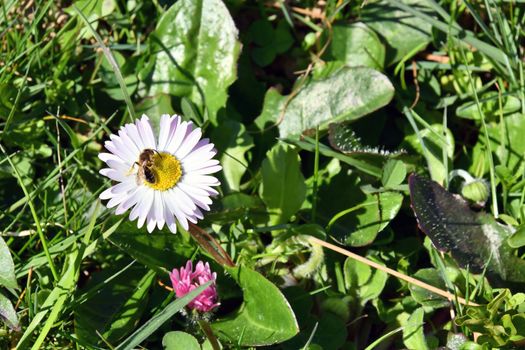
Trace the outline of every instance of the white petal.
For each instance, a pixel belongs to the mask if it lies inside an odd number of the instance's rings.
[[[181,118],[177,115],[173,115],[170,120],[169,131],[168,135],[162,148],[160,148],[160,143],[159,146],[159,150],[164,151],[166,151],[172,153],[170,148],[170,144],[171,144],[177,132],[178,129],[180,134],[181,130],[180,129],[181,122]]]
[[[169,114],[163,114],[160,119],[159,136],[158,141],[158,145],[157,149],[162,152],[165,148],[166,143],[170,134],[171,123],[172,119]]]
[[[109,199],[113,197],[112,188],[113,187],[111,187],[107,189],[100,194],[99,197],[101,200],[105,200]]]
[[[111,141],[105,141],[104,145],[107,150],[118,157],[120,161],[125,162],[127,162],[128,155],[125,152],[115,145],[115,143]]]
[[[140,135],[142,139],[143,143],[146,149],[147,148],[156,149],[156,145],[155,140],[149,119],[146,115],[143,115],[141,119],[136,121],[136,124]]]
[[[132,123],[129,123],[123,126],[127,133],[130,138],[135,142],[140,151],[141,151],[146,148],[139,133],[136,125]]]
[[[155,220],[159,229],[162,229],[165,223],[163,203],[160,191],[158,191],[155,196],[153,208],[154,208],[154,214]]]
[[[186,217],[186,216],[180,207],[180,206],[176,198],[176,197],[171,194],[166,194],[165,197],[165,202],[168,206],[168,207],[172,214],[176,216],[177,220],[184,229],[187,230],[188,228],[188,223]]]
[[[112,208],[116,206],[121,203],[121,202],[127,198],[127,194],[126,192],[122,192],[118,194],[113,196],[107,203],[106,206],[108,208]]]
[[[213,158],[215,156],[216,152],[213,148],[212,144],[209,145],[212,147],[203,147],[198,149],[198,150],[190,152],[182,161],[185,164],[195,164],[193,163],[201,164],[206,162]]]
[[[179,203],[181,203],[181,208],[187,213],[192,213],[194,209],[195,210],[196,206],[195,204],[188,195],[177,186],[175,186],[172,190],[175,194],[175,196]]]
[[[132,153],[136,156],[135,160],[137,160],[138,156],[141,152],[141,147],[138,146],[135,142],[124,130],[120,130],[119,132],[119,136],[120,136],[123,142]]]
[[[120,172],[114,169],[110,168],[104,168],[99,171],[100,174],[111,179],[112,180],[121,182],[126,180],[126,174],[122,172]]]
[[[118,215],[122,214],[137,203],[140,198],[141,192],[143,189],[143,187],[137,187],[135,190],[128,193],[128,198],[121,202],[117,208],[116,207],[115,213]]]
[[[138,218],[137,225],[139,229],[143,226],[152,205],[153,201],[154,194],[153,193],[154,191],[150,189],[146,189],[146,190],[142,199],[139,203],[134,209],[138,209]]]
[[[192,129],[190,123],[186,122],[187,121],[182,121],[178,126],[175,131],[171,139],[168,143],[166,148],[168,152],[172,153],[170,154],[175,154],[184,140],[186,136],[190,133]]]
[[[200,139],[202,135],[202,132],[200,128],[197,128],[190,133],[185,139],[181,146],[179,148],[175,153],[175,156],[179,159],[184,159],[192,149],[193,149]]]
[[[222,170],[222,166],[218,165],[214,165],[216,166],[204,167],[199,169],[193,170],[191,170],[192,175],[205,175],[214,173],[218,172]]]
[[[174,214],[170,211],[166,197],[166,192],[161,192],[161,198],[163,205],[164,213],[164,217],[166,221],[166,225],[172,233],[176,233],[177,231],[177,227]]]
[[[217,178],[207,175],[197,175],[191,174],[191,176],[185,176],[184,179],[185,182],[197,185],[201,185],[216,186],[220,185],[220,183]]]
[[[187,194],[191,196],[209,197],[209,193],[205,190],[196,186],[187,183],[181,182],[179,182],[178,186]],[[210,203],[211,205],[211,199],[210,201],[209,205]]]
[[[120,156],[124,163],[129,164],[133,164],[138,158],[138,154],[137,152],[133,152],[133,146],[126,143],[119,137],[115,135],[110,135],[110,139],[112,140],[114,145],[119,151],[122,156]]]

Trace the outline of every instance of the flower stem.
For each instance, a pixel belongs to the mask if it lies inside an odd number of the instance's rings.
[[[201,319],[197,321],[202,330],[203,331],[210,342],[213,349],[214,350],[220,350],[221,348],[219,343],[210,326],[209,322],[205,320]]]

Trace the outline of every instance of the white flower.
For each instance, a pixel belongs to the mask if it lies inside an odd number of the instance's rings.
[[[150,233],[157,227],[161,230],[165,224],[174,234],[177,229],[176,221],[187,231],[190,222],[194,223],[203,218],[202,210],[210,210],[209,206],[212,202],[210,196],[219,194],[213,187],[221,183],[211,174],[222,170],[218,160],[212,159],[216,152],[212,143],[207,139],[201,139],[202,131],[191,122],[182,121],[179,116],[161,115],[158,139],[155,137],[148,117],[144,114],[140,120],[122,126],[117,135],[110,135],[111,141],[105,141],[105,147],[110,153],[100,153],[99,158],[109,166],[99,171],[101,174],[119,183],[99,194],[101,199],[108,200],[107,208],[116,207],[115,214],[120,215],[131,209],[129,219],[133,221],[138,219],[137,224],[139,229],[146,223],[147,229]]]

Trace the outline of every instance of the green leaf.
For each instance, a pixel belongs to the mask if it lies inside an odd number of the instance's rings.
[[[472,211],[464,200],[458,198],[433,181],[417,175],[413,174],[409,177],[409,183],[412,206],[420,227],[423,232],[427,234],[437,248],[442,251],[449,251],[462,268],[468,266],[471,272],[480,273],[486,268],[486,273],[490,280],[498,282],[504,281],[519,283],[525,282],[525,261],[514,255],[514,251],[506,244],[507,239],[511,234],[511,229],[507,226],[499,224],[492,215],[485,213]]]
[[[455,333],[449,332],[447,335],[447,340],[446,347],[451,350],[461,350],[464,343],[465,344],[466,343],[468,339],[467,338],[464,334],[460,333]]]
[[[454,136],[448,128],[443,128],[442,124],[431,124],[430,128],[419,129],[419,137],[416,133],[405,136],[405,141],[415,150],[422,155],[425,156],[430,173],[433,180],[443,184],[445,178],[448,176],[447,171],[450,167],[448,164],[444,164],[443,159],[443,151],[444,149],[447,158],[446,162],[450,162],[454,154],[455,144]],[[424,143],[425,149],[423,149],[421,141]],[[436,137],[440,135],[443,137]]]
[[[187,241],[182,234],[174,234],[166,230],[159,231],[159,230],[149,233],[144,230],[138,229],[136,223],[125,220],[109,238],[109,241],[140,262],[154,270],[158,273],[165,273],[170,270],[175,266],[183,266],[194,250],[194,246]]]
[[[487,124],[487,129],[492,150],[495,154],[499,164],[503,164],[514,172],[524,158],[525,150],[525,139],[523,136],[525,133],[525,115],[521,114],[514,114],[505,116],[501,122],[492,122]],[[479,146],[486,147],[484,138],[479,138],[478,143]]]
[[[383,69],[385,57],[385,48],[374,31],[369,28],[363,23],[358,22],[348,25],[335,25],[333,28],[332,38],[327,53],[329,58],[344,62],[348,67],[365,66],[379,70]]]
[[[350,294],[357,296],[363,306],[370,300],[378,297],[385,287],[388,276],[386,272],[377,269],[373,269],[367,265],[350,258],[346,258],[344,265],[344,276],[346,289],[350,291]],[[372,257],[368,257],[375,262],[380,263],[380,261]]]
[[[265,223],[268,221],[268,217],[265,212],[265,206],[261,199],[257,196],[251,196],[240,192],[238,193],[233,193],[220,198],[214,202],[210,212],[207,212],[206,219],[216,224],[224,224],[233,222],[243,218],[248,218],[254,221]]]
[[[285,107],[285,100],[281,99],[278,109],[273,111],[274,121],[282,119],[279,125],[279,131],[282,138],[299,135],[305,131],[312,130],[318,127],[323,130],[333,123],[358,119],[388,104],[393,97],[394,89],[387,77],[379,72],[367,67],[343,67],[326,77],[312,78],[302,87]],[[268,109],[264,105],[262,113],[268,113]],[[282,108],[286,109],[281,119]],[[270,101],[275,105],[274,100]]]
[[[176,114],[174,110],[171,103],[171,97],[166,94],[159,93],[158,95],[146,97],[136,108],[137,115],[146,114],[150,119],[151,124],[155,127],[153,128],[158,130],[160,124],[160,118],[163,114],[167,114],[171,115]]]
[[[365,195],[365,199],[345,211],[341,212],[331,220],[331,224],[339,216],[345,215],[344,225],[346,229],[343,237],[338,237],[351,246],[364,246],[372,243],[376,237],[378,233],[382,231],[397,214],[401,207],[403,199],[403,195],[396,192],[379,192]]]
[[[431,42],[431,24],[424,20],[391,5],[385,1],[380,1],[367,4],[363,9],[361,18],[364,23],[381,35],[385,40],[387,45],[386,58],[386,66],[390,65],[399,61],[407,55],[417,48],[423,49],[425,44]],[[402,0],[403,3],[417,9],[422,12],[428,12],[428,8],[423,0]]]
[[[424,306],[436,308],[446,307],[450,305],[449,301],[440,296],[430,292],[427,290],[412,284],[409,284],[409,289],[411,294],[415,301]],[[439,273],[439,271],[433,268],[424,268],[426,269],[421,269],[416,272],[413,277],[424,282],[441,289],[446,290],[446,285]]]
[[[291,338],[299,332],[298,324],[289,304],[278,288],[257,272],[244,267],[228,268],[228,270],[242,289],[244,302],[240,309],[231,316],[219,319],[212,323],[212,328],[218,337],[227,341],[244,346],[259,346],[275,344]]]
[[[123,341],[120,345],[115,348],[115,350],[129,350],[134,348],[144,341],[146,339],[161,326],[183,308],[203,291],[211,285],[212,281],[209,281],[190,292],[183,297],[179,298],[172,302],[161,311],[154,316],[144,324],[131,335]]]
[[[4,286],[8,288],[19,288],[16,280],[14,268],[14,264],[8,247],[3,238],[0,235],[0,286]]]
[[[424,316],[424,312],[422,306],[413,312],[408,319],[404,327],[403,332],[403,342],[409,350],[424,350],[428,349],[427,343],[426,343],[423,330]]]
[[[401,184],[406,176],[406,168],[405,164],[401,161],[393,159],[389,159],[385,164],[383,168],[382,179],[382,183],[384,187],[391,188]]]
[[[165,334],[162,340],[162,344],[165,350],[201,350],[201,346],[195,337],[190,334],[180,331],[173,331]]]
[[[19,331],[20,329],[18,318],[16,313],[10,300],[1,293],[0,294],[0,319],[12,330]]]
[[[121,270],[121,266],[95,273],[84,289],[79,292],[89,292],[90,288],[95,287],[102,282],[106,285],[75,309],[75,332],[78,338],[87,343],[95,345],[102,340],[95,333],[100,333],[105,339],[111,343],[117,342],[129,333],[135,326],[145,309],[149,289],[154,279],[155,272],[146,270],[143,266],[134,265],[112,279],[108,282],[104,282]]]
[[[523,226],[519,228],[508,238],[507,242],[510,247],[515,248],[519,248],[523,246],[525,246],[525,226]]]
[[[485,94],[479,100],[481,109],[485,118],[494,119],[499,118],[500,111],[499,100],[499,94],[493,91]],[[460,106],[456,110],[456,115],[461,118],[478,120],[481,118],[476,101],[468,102]],[[516,97],[511,95],[503,96],[501,101],[502,107],[500,112],[504,115],[516,112],[521,109],[521,101]]]
[[[217,157],[222,165],[223,169],[221,173],[224,177],[224,181],[221,181],[221,185],[226,193],[233,191],[239,191],[241,179],[248,168],[248,163],[245,156],[249,149],[254,146],[253,139],[246,131],[244,125],[236,121],[229,120],[221,122],[221,126],[213,131],[211,138],[216,147],[220,152]],[[228,133],[223,131],[228,129]]]
[[[162,16],[152,37],[151,43],[156,54],[156,60],[152,78],[151,95],[161,92],[181,97],[185,96],[202,108],[206,107],[211,122],[216,123],[216,112],[225,105],[227,98],[227,90],[236,78],[236,64],[240,49],[240,45],[237,40],[238,32],[228,10],[221,0],[181,0],[172,5]]]
[[[298,153],[295,149],[290,146],[279,143],[270,150],[267,154],[267,158],[263,161],[261,170],[262,174],[262,182],[259,191],[262,199],[268,208],[270,216],[269,224],[273,225],[285,223],[300,209],[305,198],[306,192],[305,180],[300,170],[300,165]]]

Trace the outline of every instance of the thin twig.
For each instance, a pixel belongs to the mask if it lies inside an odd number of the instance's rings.
[[[28,273],[26,287],[19,297],[14,307],[15,311],[17,309],[26,293],[28,288],[29,288],[31,283],[33,267],[30,267]]]
[[[416,89],[416,93],[415,98],[411,106],[410,105],[410,109],[413,109],[417,104],[419,100],[420,96],[420,89],[419,84],[417,78],[417,65],[415,60],[412,60],[412,64],[413,80]]]
[[[320,245],[358,261],[389,274],[395,277],[403,280],[411,284],[427,290],[433,293],[444,297],[451,301],[456,300],[463,305],[474,306],[480,306],[470,300],[468,301],[461,297],[460,297],[431,285],[412,277],[406,275],[370,260],[366,258],[334,245],[310,236],[309,241]]]
[[[64,119],[79,122],[84,124],[89,125],[89,123],[82,119],[65,115],[59,116],[52,116],[51,115],[43,117],[43,120],[56,120],[56,118]]]
[[[207,252],[220,264],[225,265],[231,267],[235,267],[235,264],[229,255],[222,247],[212,236],[202,229],[196,225],[192,223],[190,223],[188,231],[191,235],[199,244],[203,249]]]

